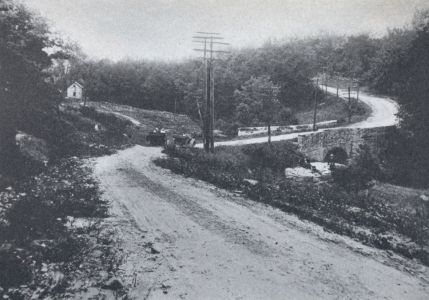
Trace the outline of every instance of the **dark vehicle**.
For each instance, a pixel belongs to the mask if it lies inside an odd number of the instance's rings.
[[[148,135],[145,139],[153,146],[164,146],[165,148],[186,147],[194,147],[196,143],[195,139],[191,135],[185,134],[180,135],[178,134],[173,134],[167,130],[161,129],[162,130],[156,129]]]
[[[182,135],[175,135],[173,136],[175,145],[181,147],[191,147],[195,146],[195,139],[194,139],[189,135],[184,134]]]
[[[166,132],[162,130],[156,129],[155,130],[147,135],[146,139],[149,144],[153,146],[164,146],[166,141]]]

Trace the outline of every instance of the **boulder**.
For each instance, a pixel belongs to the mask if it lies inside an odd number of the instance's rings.
[[[45,140],[44,140],[22,132],[19,132],[15,138],[16,143],[21,153],[24,157],[28,159],[45,165],[49,160],[49,152],[47,144]]]
[[[120,279],[115,277],[113,277],[109,279],[103,286],[104,289],[109,289],[115,291],[117,291],[123,289],[124,285]]]

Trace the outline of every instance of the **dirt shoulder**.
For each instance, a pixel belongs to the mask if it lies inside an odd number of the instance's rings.
[[[156,299],[162,296],[166,299],[229,299],[233,298],[270,299],[284,299],[286,294],[290,299],[333,299],[337,298],[358,299],[426,299],[429,289],[429,269],[413,261],[407,260],[393,254],[364,246],[345,237],[325,232],[319,226],[299,220],[295,217],[275,209],[232,194],[200,181],[179,176],[157,167],[151,162],[153,158],[160,156],[160,149],[137,146],[94,161],[94,172],[104,190],[104,197],[111,202],[112,221],[121,236],[125,262],[120,268],[120,274],[134,298]]]

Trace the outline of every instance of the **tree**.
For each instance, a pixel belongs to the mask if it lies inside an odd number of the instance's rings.
[[[280,113],[282,107],[278,99],[279,87],[272,82],[269,76],[265,75],[258,77],[253,77],[244,83],[241,89],[235,91],[234,95],[237,105],[236,111],[238,119],[249,125],[249,120],[252,120],[252,126],[261,123],[265,124],[268,128],[268,141],[271,145],[271,125],[279,119]]]
[[[372,184],[372,180],[381,178],[381,172],[378,161],[371,153],[369,147],[364,145],[360,145],[356,158],[352,160],[351,164],[345,168],[336,168],[334,163],[331,167],[332,169],[332,175],[334,182],[341,186],[348,192],[353,192],[356,194],[361,190],[370,188]]]
[[[13,170],[16,159],[17,149],[15,143],[15,137],[17,130],[23,130],[32,133],[43,130],[44,121],[50,114],[55,114],[56,96],[55,90],[47,83],[49,79],[46,70],[51,66],[51,60],[55,53],[48,54],[47,49],[53,49],[61,45],[58,40],[53,39],[45,22],[26,9],[26,7],[9,0],[0,0],[0,132],[0,172],[4,173]]]
[[[390,176],[390,180],[398,184],[420,187],[429,187],[429,181],[429,87],[429,9],[417,13],[413,22],[413,27],[409,33],[396,33],[391,37],[393,41],[401,40],[401,46],[389,47],[390,50],[383,54],[384,64],[378,65],[383,67],[380,71],[381,75],[377,77],[378,81],[377,87],[382,91],[390,92],[397,96],[400,107],[399,111],[400,125],[398,129],[394,130],[387,141],[387,150],[384,156],[385,168]],[[390,83],[385,83],[390,80]]]
[[[401,76],[402,70],[407,67],[404,63],[411,44],[415,37],[415,30],[411,29],[395,29],[389,30],[388,34],[380,40],[380,46],[375,55],[372,59],[370,68],[363,80],[368,83],[369,87],[379,93],[391,95],[397,95],[401,88],[398,84]]]
[[[429,10],[425,10],[417,14],[414,21],[416,33],[416,37],[412,42],[406,57],[404,61],[400,62],[404,67],[401,71],[401,76],[397,83],[399,87],[398,91],[400,108],[399,116],[401,121],[401,129],[407,132],[408,140],[411,142],[407,145],[413,146],[412,150],[413,162],[409,167],[417,185],[428,186],[429,182],[429,99],[429,30]]]

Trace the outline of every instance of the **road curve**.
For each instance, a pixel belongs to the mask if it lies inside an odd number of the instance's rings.
[[[104,191],[104,197],[111,202],[112,217],[107,222],[113,225],[122,241],[120,247],[125,259],[119,270],[124,283],[130,290],[132,299],[338,299],[429,299],[429,269],[415,262],[403,259],[395,255],[365,246],[346,237],[326,232],[320,227],[275,209],[230,193],[203,182],[174,174],[153,164],[152,159],[162,155],[160,148],[136,146],[109,156],[97,158],[93,161],[94,172]]]
[[[398,111],[398,104],[393,100],[386,97],[375,96],[365,92],[360,92],[359,97],[360,100],[368,105],[371,109],[371,115],[365,120],[357,123],[330,129],[351,128],[368,128],[390,126],[397,124],[398,121],[396,115]],[[266,143],[268,138],[264,136],[262,137],[256,137],[245,139],[217,142],[216,141],[215,146],[233,146],[249,144]],[[308,135],[314,132],[301,132],[299,133],[295,133],[272,136],[272,141],[290,140],[296,138],[300,135]],[[347,90],[340,89],[340,95],[346,102]],[[328,87],[328,92],[336,95],[336,88]],[[197,144],[196,147],[203,148],[203,144]],[[320,129],[319,132],[322,131],[329,129]]]

